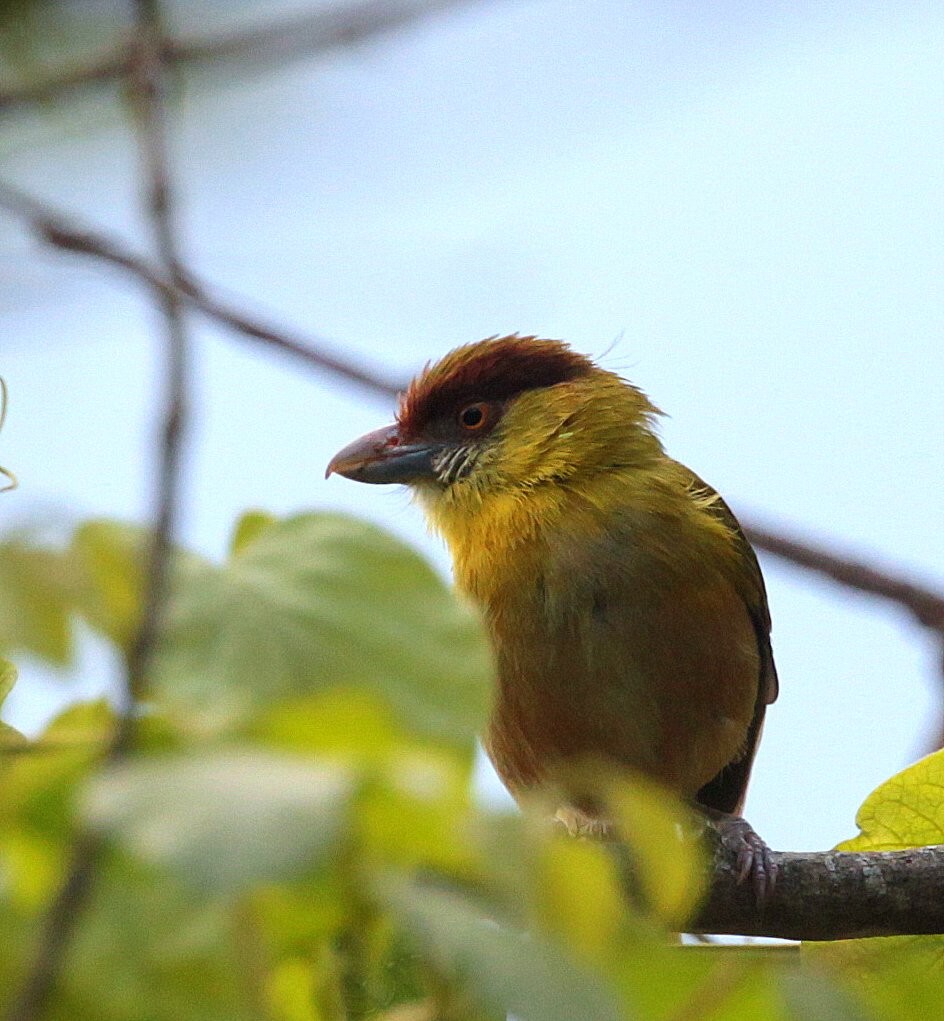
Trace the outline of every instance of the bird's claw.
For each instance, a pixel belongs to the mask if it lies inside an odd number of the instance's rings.
[[[744,818],[737,816],[712,813],[712,822],[719,835],[722,846],[735,857],[738,885],[749,880],[758,904],[762,905],[772,894],[776,884],[777,865],[768,846]]]

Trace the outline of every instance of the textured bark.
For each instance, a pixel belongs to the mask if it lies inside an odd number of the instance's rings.
[[[944,845],[891,852],[771,853],[778,870],[775,891],[759,906],[749,883],[738,884],[733,856],[720,847],[716,851],[715,867],[708,896],[688,931],[702,933],[733,934],[816,940],[832,940],[875,936],[944,934]]]

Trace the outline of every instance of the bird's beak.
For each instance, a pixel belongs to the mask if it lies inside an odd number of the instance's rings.
[[[327,467],[325,478],[335,473],[356,481],[377,484],[397,483],[407,484],[434,477],[433,457],[439,448],[436,444],[404,442],[397,426],[393,425],[373,431],[352,442],[336,454]]]

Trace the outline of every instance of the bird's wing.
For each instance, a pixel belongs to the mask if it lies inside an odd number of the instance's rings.
[[[747,608],[755,633],[760,662],[757,695],[753,716],[742,753],[698,792],[697,800],[705,806],[733,814],[740,814],[753,762],[763,725],[766,707],[775,701],[779,692],[779,684],[771,644],[771,621],[765,585],[756,555],[734,514],[720,496],[694,473],[690,472],[693,488],[711,498],[705,501],[706,510],[722,521],[734,534],[741,569],[736,576],[736,587]]]

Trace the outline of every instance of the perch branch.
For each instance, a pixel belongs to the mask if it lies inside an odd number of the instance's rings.
[[[708,896],[690,928],[690,932],[763,936],[810,940],[834,940],[878,936],[944,934],[944,845],[888,852],[773,853],[778,872],[776,888],[761,907],[757,907],[750,883],[738,884],[735,856],[718,847]]]

